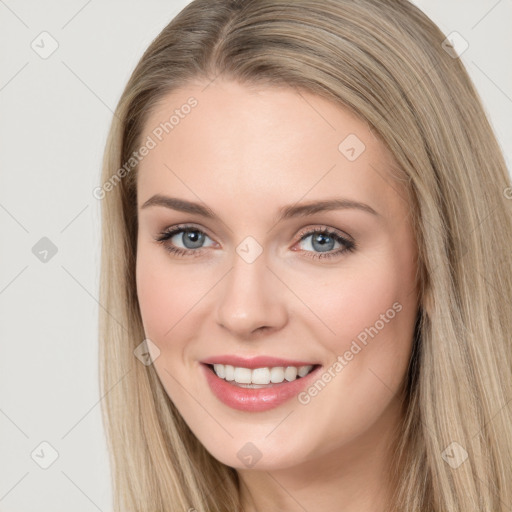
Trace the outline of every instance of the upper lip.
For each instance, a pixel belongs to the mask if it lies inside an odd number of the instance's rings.
[[[231,365],[235,367],[242,367],[252,369],[268,367],[282,367],[293,366],[298,367],[311,365],[315,365],[318,363],[300,361],[296,360],[291,360],[268,356],[258,356],[249,358],[245,358],[234,355],[220,355],[218,356],[213,356],[203,360],[201,362],[205,364],[223,364]]]

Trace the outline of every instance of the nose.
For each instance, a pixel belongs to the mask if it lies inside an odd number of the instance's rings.
[[[216,312],[216,320],[218,325],[231,333],[233,337],[241,339],[250,339],[265,332],[269,333],[282,329],[288,321],[287,309],[285,305],[286,290],[283,283],[268,266],[266,259],[263,254],[250,264],[235,254],[232,268],[222,281],[220,289],[220,296]]]

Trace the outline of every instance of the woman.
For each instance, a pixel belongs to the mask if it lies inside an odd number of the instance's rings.
[[[409,2],[372,0],[260,0],[256,1],[194,0],[158,35],[140,60],[120,99],[109,135],[103,170],[103,231],[100,329],[103,412],[110,446],[116,510],[273,511],[506,511],[512,506],[511,319],[509,311],[512,298],[510,180],[500,150],[474,88],[453,47],[430,20]]]

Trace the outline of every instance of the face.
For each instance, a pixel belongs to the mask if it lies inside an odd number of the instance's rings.
[[[399,415],[398,391],[407,371],[417,310],[416,251],[407,196],[390,175],[394,160],[369,126],[346,110],[317,96],[289,88],[251,88],[220,79],[210,84],[194,83],[167,96],[149,116],[142,139],[150,149],[140,164],[137,180],[139,222],[136,272],[137,290],[146,337],[150,339],[153,364],[163,386],[194,434],[214,457],[233,468],[283,469],[304,464],[332,454],[358,454],[363,447],[369,450],[394,427]],[[220,378],[207,363],[214,364]]]

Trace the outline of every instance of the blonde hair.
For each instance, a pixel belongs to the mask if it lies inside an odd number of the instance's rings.
[[[407,386],[403,425],[391,464],[397,487],[391,510],[433,512],[477,511],[504,512],[512,505],[512,417],[511,306],[512,298],[512,227],[511,202],[503,191],[511,185],[505,162],[479,98],[459,58],[446,52],[441,43],[446,38],[427,16],[406,0],[194,0],[175,17],[149,46],[131,76],[116,109],[107,142],[101,182],[111,182],[139,145],[144,124],[150,112],[166,94],[197,79],[211,80],[220,75],[247,84],[294,87],[320,95],[354,112],[368,123],[393,154],[410,197],[419,254],[421,301]],[[115,511],[162,511],[233,512],[241,509],[237,471],[214,459],[192,433],[163,388],[152,365],[144,366],[133,353],[145,337],[137,298],[135,272],[137,230],[136,165],[109,188],[102,201],[102,244],[100,297],[100,367],[103,417],[111,458]],[[456,468],[445,462],[455,448],[469,458]]]

